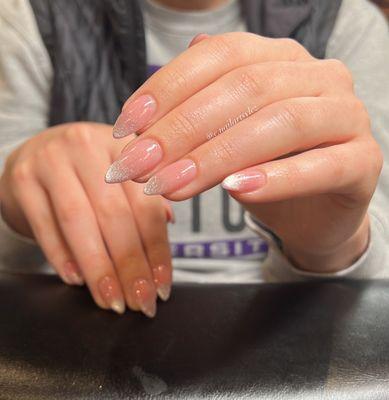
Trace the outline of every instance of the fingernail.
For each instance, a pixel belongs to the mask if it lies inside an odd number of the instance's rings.
[[[131,146],[111,165],[106,174],[105,179],[106,183],[116,183],[134,179],[152,170],[161,160],[163,156],[162,150],[160,146],[156,141],[149,139],[141,139]]]
[[[109,308],[110,307],[113,311],[119,314],[123,314],[125,311],[125,304],[121,294],[119,286],[115,280],[115,279],[109,276],[105,276],[99,281],[98,285],[100,293]]]
[[[184,160],[180,160],[168,166],[157,173],[150,179],[144,187],[144,194],[149,195],[164,194],[173,192],[184,187],[195,179],[197,172],[196,164],[191,160],[185,158]]]
[[[221,186],[225,189],[242,193],[249,192],[259,189],[265,185],[267,179],[265,173],[256,170],[250,171],[236,173],[229,176],[224,179]]]
[[[161,300],[166,301],[169,299],[171,291],[171,270],[167,266],[163,265],[159,265],[153,268],[154,281],[157,289],[157,293]]]
[[[192,39],[188,46],[188,48],[189,48],[202,41],[210,37],[210,35],[203,33],[199,33]]]
[[[142,312],[148,317],[151,318],[155,317],[156,313],[156,292],[153,284],[145,279],[137,279],[133,285],[133,292],[134,298]]]
[[[122,138],[138,131],[148,124],[156,110],[156,101],[151,95],[143,95],[125,105],[113,128],[113,136],[116,138]]]
[[[84,285],[84,280],[78,267],[76,263],[72,261],[70,261],[65,264],[64,269],[64,275],[63,277],[66,283],[74,285],[78,285],[80,286]]]

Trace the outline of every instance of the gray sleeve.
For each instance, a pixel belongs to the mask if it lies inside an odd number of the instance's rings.
[[[0,153],[0,170],[2,170],[5,160],[9,153],[30,137],[47,127],[47,119],[49,104],[49,97],[52,75],[52,69],[48,54],[42,42],[30,4],[28,0],[0,0]],[[42,255],[38,247],[32,243],[21,238],[13,233],[0,217],[0,269],[30,269],[34,267],[41,269],[44,262]]]
[[[265,280],[274,282],[312,279],[344,277],[356,279],[389,278],[389,143],[389,31],[386,19],[374,5],[365,0],[343,0],[333,32],[328,43],[326,58],[333,58],[338,59],[345,63],[352,72],[355,84],[355,91],[357,95],[364,103],[368,110],[372,124],[372,131],[384,154],[384,165],[378,186],[369,207],[370,223],[370,238],[369,245],[365,253],[352,265],[342,271],[332,274],[307,273],[294,268],[270,238],[265,238],[270,244],[268,256],[263,266]],[[249,226],[261,236],[267,236],[262,230],[248,219]]]

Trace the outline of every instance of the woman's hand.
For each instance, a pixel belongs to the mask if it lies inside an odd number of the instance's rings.
[[[106,177],[107,182],[121,182],[130,179],[146,183],[145,194],[160,194],[172,200],[187,199],[220,183],[241,203],[281,237],[286,252],[297,265],[308,270],[333,271],[348,267],[367,247],[369,227],[367,209],[382,166],[382,155],[371,133],[369,117],[361,101],[354,95],[352,76],[339,60],[316,60],[297,42],[287,39],[270,39],[247,33],[230,33],[198,40],[185,52],[151,77],[126,103],[114,129],[116,138],[136,131],[142,135],[128,145],[121,156],[110,168]]]
[[[153,198],[143,195],[143,185],[131,182],[121,185],[109,186],[104,181],[104,172],[120,151],[118,143],[112,139],[112,126],[89,123],[73,123],[50,128],[25,143],[9,156],[0,184],[0,194],[4,218],[15,230],[36,240],[43,250],[49,262],[66,283],[78,285],[87,284],[95,301],[101,308],[123,313],[126,305],[134,310],[140,310],[149,317],[155,316],[157,292],[165,301],[169,297],[171,281],[171,263],[166,224],[169,213],[169,202],[159,196]]]

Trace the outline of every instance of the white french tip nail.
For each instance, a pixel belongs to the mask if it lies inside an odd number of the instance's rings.
[[[231,175],[227,177],[222,181],[222,187],[225,189],[235,191],[239,190],[239,189],[241,185],[241,179],[239,176],[235,175]]]

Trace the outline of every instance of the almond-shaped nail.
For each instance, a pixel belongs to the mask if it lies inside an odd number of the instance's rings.
[[[132,101],[126,103],[113,128],[113,136],[116,138],[122,138],[138,131],[144,127],[149,123],[157,108],[155,99],[149,95],[143,95]]]
[[[147,317],[151,318],[155,317],[156,313],[156,293],[154,285],[149,281],[145,279],[137,279],[133,284],[132,293],[134,298],[138,305],[140,309]]]
[[[233,174],[225,178],[222,183],[222,188],[232,191],[244,193],[254,191],[263,187],[266,183],[267,178],[265,173],[261,172],[257,170],[249,170]]]
[[[166,301],[169,299],[171,292],[171,269],[166,266],[161,264],[157,266],[152,269],[153,271],[154,281],[157,289],[157,293],[161,300]]]
[[[171,164],[155,174],[147,183],[144,187],[144,193],[147,195],[153,195],[171,193],[182,188],[187,185],[195,179],[197,172],[196,164],[191,159],[183,159]]]
[[[72,261],[69,261],[65,263],[63,273],[63,278],[66,283],[72,285],[76,285],[80,286],[84,285],[84,280],[81,273],[79,268],[76,263]]]
[[[100,293],[107,306],[114,311],[119,314],[123,314],[125,311],[125,304],[122,296],[120,287],[114,278],[109,276],[105,276],[99,281],[98,285]]]
[[[150,171],[162,160],[163,154],[161,147],[157,142],[151,139],[141,139],[133,144],[111,165],[106,174],[105,179],[106,183],[118,183],[134,179],[145,174]]]

